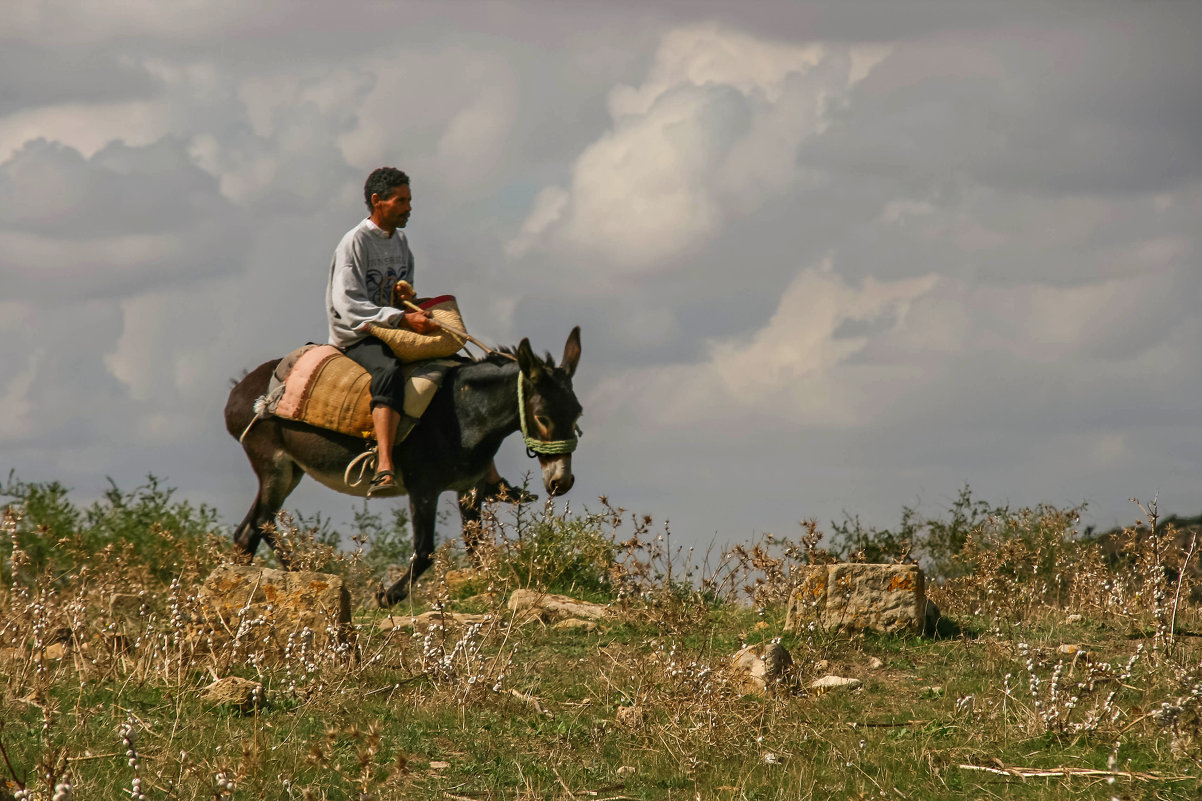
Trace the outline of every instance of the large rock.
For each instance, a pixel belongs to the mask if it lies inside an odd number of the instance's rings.
[[[236,565],[223,565],[212,571],[197,595],[200,610],[210,631],[238,633],[241,626],[243,638],[252,640],[257,650],[266,653],[282,649],[293,635],[308,640],[314,650],[333,649],[347,641],[351,630],[350,595],[341,577],[323,573],[299,571],[295,572]]]
[[[517,620],[539,619],[545,623],[552,623],[573,618],[581,620],[594,620],[604,617],[608,612],[608,608],[604,605],[576,600],[566,596],[545,593],[527,589],[513,590],[507,605]]]
[[[800,580],[790,597],[785,624],[785,631],[801,631],[814,622],[824,630],[876,631],[891,633],[904,631],[923,632],[926,615],[925,583],[923,573],[917,565],[839,563],[826,565],[809,566],[801,569]]]

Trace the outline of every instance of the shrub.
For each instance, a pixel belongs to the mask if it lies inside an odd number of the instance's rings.
[[[128,492],[121,491],[112,480],[102,499],[81,511],[67,499],[68,489],[58,482],[21,482],[11,472],[7,484],[0,486],[0,495],[15,499],[3,507],[10,520],[8,541],[0,544],[0,561],[6,561],[15,543],[26,553],[29,572],[59,575],[72,571],[89,562],[93,554],[106,548],[137,551],[142,563],[158,580],[169,581],[188,560],[194,560],[207,545],[208,538],[220,529],[216,512],[212,507],[174,500],[175,489],[163,487],[154,475],[148,476],[147,483]],[[12,576],[5,571],[4,579],[11,582]]]

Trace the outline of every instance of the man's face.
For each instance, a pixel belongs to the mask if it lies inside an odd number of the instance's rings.
[[[409,218],[411,207],[411,191],[409,185],[403,185],[393,190],[387,198],[383,198],[378,194],[372,194],[373,219],[380,228],[388,232],[405,227]]]

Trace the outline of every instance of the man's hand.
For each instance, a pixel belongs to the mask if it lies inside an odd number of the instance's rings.
[[[405,314],[403,320],[405,325],[416,333],[425,334],[435,333],[439,328],[438,323],[430,315],[430,311],[422,312],[412,311]]]
[[[396,282],[392,288],[390,305],[396,308],[404,308],[404,302],[407,300],[413,302],[416,298],[416,293],[412,286],[406,281],[401,280]]]

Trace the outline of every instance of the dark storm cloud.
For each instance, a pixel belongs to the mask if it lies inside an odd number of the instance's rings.
[[[804,164],[817,168],[881,174],[915,193],[929,192],[968,179],[1001,189],[1058,194],[1112,194],[1166,192],[1202,176],[1202,94],[1195,90],[1202,71],[1202,53],[1188,32],[1172,28],[1149,11],[1150,19],[1104,20],[1051,28],[1012,27],[965,40],[959,37],[903,44],[855,90],[829,131],[805,143],[799,156]]]
[[[155,94],[161,87],[159,82],[143,68],[120,54],[100,49],[85,49],[76,51],[51,44],[37,45],[20,41],[6,41],[0,52],[0,117],[22,110],[64,103],[96,104],[145,98]]]
[[[246,244],[247,227],[219,191],[214,178],[194,165],[179,140],[165,139],[147,147],[130,147],[116,141],[87,159],[74,149],[42,140],[33,140],[0,167],[0,269],[11,299],[90,297],[132,295],[171,284],[192,282],[238,269],[238,250]]]
[[[70,147],[43,140],[33,140],[0,167],[0,227],[62,238],[82,239],[129,234],[143,234],[178,230],[196,220],[230,214],[230,204],[221,196],[215,178],[193,164],[179,141],[165,139],[146,147],[131,147],[115,141],[88,159]]]

